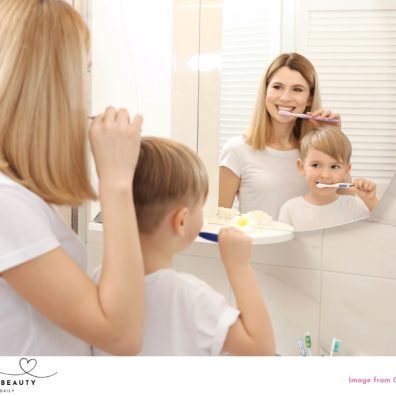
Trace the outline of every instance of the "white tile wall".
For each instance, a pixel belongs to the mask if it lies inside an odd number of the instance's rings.
[[[333,229],[325,230],[325,234],[323,246],[323,269],[327,271],[331,271],[352,274],[357,274],[396,279],[396,228],[388,225],[369,222],[365,221],[347,225]]]
[[[396,280],[355,275],[326,272],[323,275],[320,332],[320,353],[328,354],[331,346],[332,338],[337,336],[341,341],[339,355],[396,355],[396,311],[393,306],[396,299]]]
[[[309,270],[294,268],[281,267],[254,263],[254,268],[258,281],[260,285],[271,316],[276,337],[277,353],[281,355],[298,355],[296,340],[300,337],[303,341],[306,331],[310,332],[312,339],[312,352],[317,355],[319,334],[320,294],[321,278],[320,271],[316,270]]]

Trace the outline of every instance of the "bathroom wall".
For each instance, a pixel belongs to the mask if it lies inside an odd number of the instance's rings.
[[[252,264],[270,311],[277,340],[277,352],[282,355],[298,355],[296,343],[297,338],[303,338],[307,330],[311,333],[314,355],[329,354],[332,338],[337,336],[341,341],[340,355],[396,355],[396,313],[392,306],[396,298],[396,250],[393,245],[396,238],[396,226],[368,221],[361,221],[331,229],[298,234],[294,240],[280,244],[264,246],[254,246]],[[198,275],[205,280],[234,303],[226,277],[219,259],[217,247],[195,242],[190,249],[176,258],[174,268]]]

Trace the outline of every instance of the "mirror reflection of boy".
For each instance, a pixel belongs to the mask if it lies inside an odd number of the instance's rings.
[[[346,223],[368,217],[378,201],[376,194],[376,184],[368,179],[356,178],[353,183],[353,187],[347,189],[355,195],[345,194],[341,195],[337,193],[337,187],[318,188],[318,183],[325,184],[343,183],[351,168],[350,160],[352,152],[351,144],[345,134],[335,126],[323,126],[307,133],[300,143],[300,157],[297,161],[297,168],[305,178],[309,191],[306,195],[293,198],[287,201],[280,209],[278,220],[290,224],[298,231],[328,227]]]
[[[206,169],[197,155],[187,147],[172,140],[155,137],[143,137],[133,184],[133,193],[145,269],[145,317],[142,355],[217,355],[223,353],[238,355],[275,355],[275,343],[271,322],[259,287],[250,264],[251,240],[242,232],[232,228],[222,229],[218,238],[221,258],[236,299],[237,309],[230,306],[224,296],[216,292],[207,284],[193,275],[175,271],[172,267],[173,257],[184,250],[195,240],[203,225],[203,208],[208,192],[208,179]],[[104,354],[100,351],[94,350],[94,354]]]

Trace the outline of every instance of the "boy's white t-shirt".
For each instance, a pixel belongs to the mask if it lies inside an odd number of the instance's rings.
[[[172,269],[162,269],[145,276],[145,314],[143,347],[140,355],[165,356],[176,356],[219,355],[222,351],[223,345],[230,327],[237,319],[240,311],[229,306],[224,296],[213,290],[208,284],[194,276],[189,274],[178,272]],[[94,280],[98,281],[100,274],[100,267],[94,274]],[[94,355],[107,355],[107,354],[94,348]]]
[[[240,187],[237,196],[240,204],[239,211],[243,213],[254,210],[261,210],[269,214],[275,219],[278,217],[279,209],[285,202],[293,197],[306,194],[308,190],[304,179],[297,169],[296,162],[299,157],[299,152],[297,149],[284,151],[276,150],[268,147],[263,150],[254,150],[252,147],[245,143],[242,136],[238,136],[232,138],[227,141],[222,150],[220,157],[219,166],[223,166],[228,168],[240,178]]]
[[[69,256],[85,270],[86,266],[86,254],[85,247],[75,234],[63,221],[54,209],[37,195],[0,172],[0,273],[19,265],[61,246],[67,252]],[[69,334],[51,322],[25,300],[0,276],[0,355],[18,356],[23,355],[87,355],[92,354],[89,345]]]
[[[306,201],[302,196],[296,197],[290,200],[283,205],[279,214],[278,221],[292,225],[296,231],[299,231],[331,227],[366,218],[370,215],[370,212],[361,199],[357,197],[349,195],[338,195],[336,201],[326,205],[315,205]]]

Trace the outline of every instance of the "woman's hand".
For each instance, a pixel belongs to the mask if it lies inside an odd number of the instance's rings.
[[[124,109],[117,110],[112,107],[108,107],[104,113],[94,118],[89,131],[89,136],[98,175],[100,180],[110,180],[113,182],[124,182],[131,183],[133,178],[134,172],[137,162],[140,149],[140,135],[143,119],[140,115],[136,115],[130,123],[128,111]]]
[[[318,109],[312,112],[307,112],[307,114],[312,116],[315,117],[321,117],[327,119],[335,120],[338,122],[336,122],[329,123],[325,121],[312,120],[308,120],[313,124],[314,128],[317,128],[324,125],[331,125],[335,126],[340,129],[341,129],[341,117],[339,113],[336,113],[331,110],[325,109]]]

